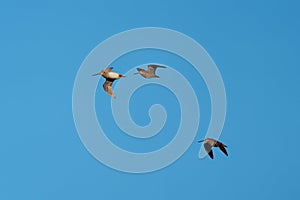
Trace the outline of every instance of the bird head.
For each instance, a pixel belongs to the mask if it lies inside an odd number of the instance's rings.
[[[99,73],[93,74],[93,76],[101,75],[105,75],[103,74],[105,73],[102,69]]]

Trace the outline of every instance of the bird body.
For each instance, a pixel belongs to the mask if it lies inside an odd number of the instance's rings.
[[[134,74],[139,74],[143,76],[145,78],[158,78],[160,77],[156,75],[155,72],[157,68],[166,68],[165,66],[155,65],[148,65],[148,69],[146,70],[141,68],[137,68],[137,70],[138,72]]]
[[[94,74],[94,76],[99,75],[100,75],[106,79],[106,80],[103,85],[103,88],[106,92],[109,95],[113,98],[116,98],[113,92],[112,87],[113,82],[117,79],[125,77],[121,74],[115,72],[111,72],[111,70],[114,68],[112,67],[108,67],[98,73]]]
[[[102,76],[106,78],[114,79],[118,79],[122,77],[124,77],[124,76],[115,72],[107,72],[109,73],[105,73],[105,77],[103,74]]]
[[[227,156],[228,156],[227,149],[226,151],[227,146],[228,145],[226,145],[221,142],[211,138],[206,138],[203,140],[197,141],[200,142],[205,142],[204,145],[205,151],[206,151],[212,160],[214,158],[213,154],[212,147],[217,147]]]

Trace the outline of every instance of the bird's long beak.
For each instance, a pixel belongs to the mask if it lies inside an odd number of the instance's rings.
[[[135,75],[140,74],[137,72],[135,73],[133,74]]]
[[[93,74],[92,76],[96,76],[101,74],[99,73],[95,73],[97,74]]]
[[[198,143],[206,141],[204,140],[199,140]]]

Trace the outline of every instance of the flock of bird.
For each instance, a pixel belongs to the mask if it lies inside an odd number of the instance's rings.
[[[103,88],[107,94],[111,96],[112,98],[116,98],[114,94],[112,89],[112,85],[114,81],[120,78],[127,77],[123,75],[115,72],[111,72],[111,69],[112,71],[113,67],[108,67],[98,73],[97,73],[92,76],[102,75],[106,80],[103,85]],[[166,68],[165,66],[155,65],[148,65],[148,69],[147,70],[139,68],[137,68],[137,70],[138,72],[134,74],[139,74],[143,76],[145,78],[158,78],[160,77],[155,74],[157,68]]]
[[[108,67],[103,70],[102,70],[98,73],[92,75],[95,76],[100,75],[106,79],[106,80],[103,85],[103,88],[105,92],[113,98],[116,98],[113,91],[112,86],[113,82],[118,79],[127,77],[123,75],[116,72],[112,72],[113,67]],[[226,151],[227,146],[221,142],[211,138],[206,138],[197,142],[201,143],[199,142],[204,142],[204,148],[207,153],[212,160],[214,156],[212,149],[213,147],[217,147],[227,156],[228,156],[227,149]],[[150,78],[159,78],[159,76],[155,73],[157,68],[166,68],[165,66],[150,64],[147,70],[141,68],[137,68],[137,72],[134,74],[139,74],[145,78],[149,79]]]

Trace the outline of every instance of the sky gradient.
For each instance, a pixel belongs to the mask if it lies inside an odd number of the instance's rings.
[[[292,0],[275,2],[270,0],[241,2],[236,0],[220,1],[128,1],[124,2],[114,1],[43,1],[1,1],[0,6],[0,14],[1,92],[1,130],[0,151],[2,160],[0,170],[0,199],[138,199],[207,199],[220,194],[222,199],[290,199],[299,197],[300,162],[298,153],[299,129],[299,89],[300,15],[299,11],[300,3]],[[224,128],[220,140],[228,145],[228,158],[216,149],[214,161],[208,158],[198,160],[198,153],[200,146],[196,141],[204,136],[210,119],[210,104],[208,91],[201,77],[194,74],[192,69],[181,73],[189,77],[200,103],[201,115],[198,134],[195,141],[181,158],[167,168],[148,174],[129,174],[110,169],[98,161],[89,153],[81,142],[74,124],[72,112],[72,93],[74,81],[79,67],[88,54],[101,42],[113,35],[126,30],[145,26],[154,26],[168,28],[181,32],[194,39],[205,48],[218,67],[225,85],[227,97],[227,114]],[[180,114],[176,98],[166,89],[154,85],[139,89],[134,95],[130,107],[133,119],[139,124],[145,125],[149,122],[147,105],[160,102],[170,114],[162,133],[151,139],[151,143],[140,142],[135,139],[122,135],[116,126],[107,126],[103,128],[112,134],[107,135],[113,141],[126,149],[140,152],[156,149],[166,144],[176,133]],[[181,65],[189,66],[185,61],[166,53],[150,51],[134,52],[118,59],[112,64],[122,73],[141,63],[158,62],[167,63],[180,69]],[[102,90],[103,79],[101,79],[95,97],[98,120],[111,117],[110,107],[100,105],[110,105],[110,98]],[[151,95],[152,90],[159,90],[159,95]],[[147,99],[144,94],[147,90],[150,94]],[[110,119],[106,122],[114,124]]]

